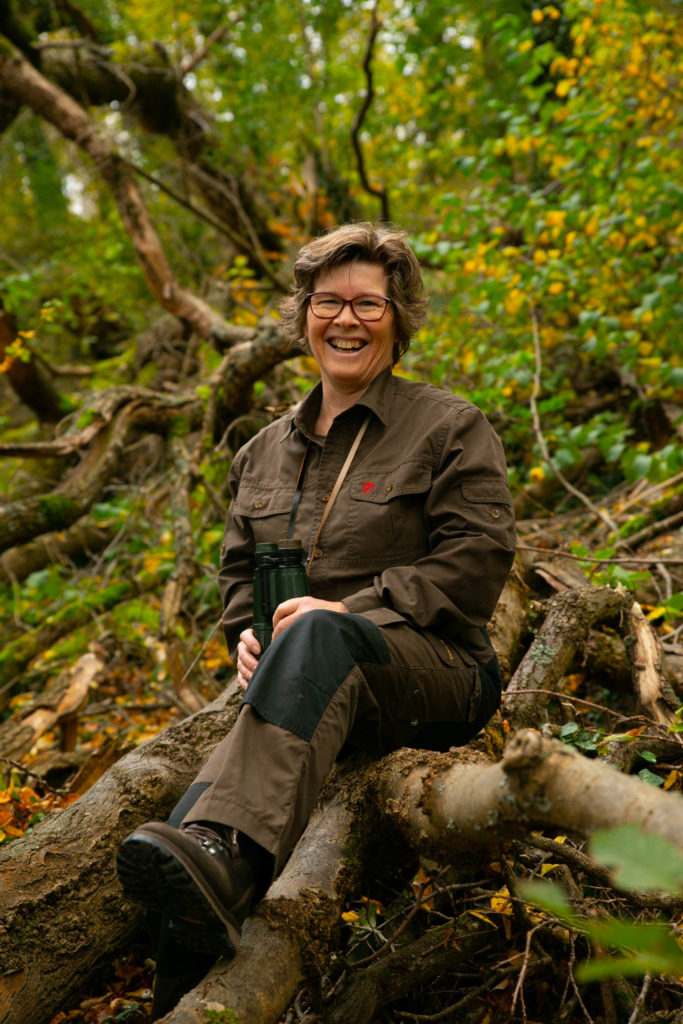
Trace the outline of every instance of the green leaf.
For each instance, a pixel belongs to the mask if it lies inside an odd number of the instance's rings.
[[[593,959],[580,965],[577,971],[577,979],[585,983],[600,978],[619,975],[632,976],[646,973],[680,975],[683,970],[683,953],[669,927],[664,924],[640,924],[635,922],[608,919],[589,923],[586,928],[590,939],[595,945],[606,949],[615,948],[621,951],[633,951],[629,956],[611,958],[605,957]]]
[[[658,787],[664,785],[664,780],[655,773],[646,768],[643,768],[637,773],[639,778],[646,783]]]
[[[644,833],[637,825],[625,825],[617,828],[598,832],[592,838],[590,844],[590,854],[596,861],[615,871],[615,884],[622,889],[636,889],[644,891],[678,893],[683,891],[683,853],[662,836]]]
[[[556,884],[545,879],[537,879],[530,881],[520,882],[516,889],[521,898],[546,912],[564,923],[569,927],[576,930],[584,930],[584,924],[574,913],[562,888]]]

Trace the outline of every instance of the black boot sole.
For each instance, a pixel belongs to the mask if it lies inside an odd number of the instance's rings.
[[[211,955],[233,956],[240,941],[240,929],[225,911],[218,908],[215,896],[194,877],[176,855],[152,837],[134,834],[121,845],[117,857],[118,876],[125,894],[134,901],[152,910],[170,917],[169,929],[175,941],[186,948]]]

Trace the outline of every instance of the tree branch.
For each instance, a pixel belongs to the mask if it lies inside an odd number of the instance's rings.
[[[381,219],[386,222],[390,221],[389,205],[386,190],[371,185],[367,176],[364,156],[360,140],[360,132],[366,115],[374,98],[374,90],[372,66],[372,60],[374,44],[381,25],[377,15],[377,3],[375,3],[372,14],[369,36],[363,61],[363,68],[366,79],[366,91],[364,99],[354,121],[351,131],[352,144],[356,155],[358,171],[363,187],[367,192],[380,200],[382,212]]]
[[[159,303],[170,312],[191,324],[202,337],[208,337],[226,325],[222,317],[206,303],[177,281],[170,266],[130,166],[101,133],[97,124],[76,101],[60,88],[50,82],[13,48],[9,55],[6,47],[0,53],[0,77],[16,98],[57,128],[64,137],[71,140],[90,157],[111,192],[120,214],[123,225],[132,242],[137,259],[148,286]]]

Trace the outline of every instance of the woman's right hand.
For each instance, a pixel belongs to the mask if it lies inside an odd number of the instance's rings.
[[[251,627],[241,632],[237,650],[237,681],[242,690],[246,690],[252,675],[258,663],[257,657],[261,652],[261,647]]]

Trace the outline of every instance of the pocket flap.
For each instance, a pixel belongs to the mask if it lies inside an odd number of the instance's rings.
[[[232,509],[234,514],[250,518],[258,518],[271,515],[287,513],[291,510],[294,494],[290,488],[281,488],[273,489],[260,484],[252,484],[243,480],[240,484],[239,491],[232,504]]]
[[[423,493],[429,489],[431,482],[431,473],[429,467],[413,463],[406,463],[391,469],[368,470],[363,474],[355,474],[351,480],[351,497],[357,500],[378,503],[385,503],[403,495]]]
[[[474,503],[504,504],[509,505],[511,501],[509,491],[505,483],[498,477],[491,478],[478,478],[474,480],[464,480],[461,485],[464,498],[468,501]]]

